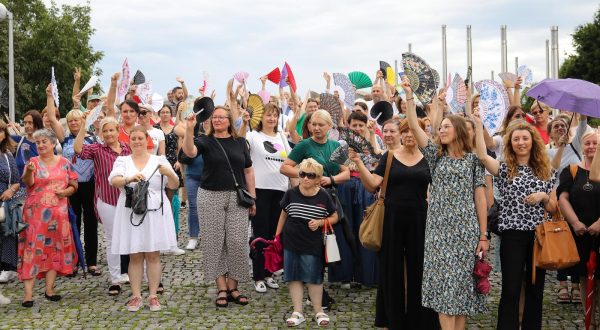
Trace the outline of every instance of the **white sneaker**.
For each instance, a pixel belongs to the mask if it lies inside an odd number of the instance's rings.
[[[351,289],[351,283],[342,283],[341,286],[342,289]]]
[[[128,274],[121,274],[119,281],[119,284],[126,284],[130,283],[130,280]]]
[[[256,292],[261,293],[263,293],[267,292],[267,288],[264,281],[256,281],[254,284]]]
[[[14,281],[17,277],[17,273],[13,271],[2,271],[0,274],[0,283],[6,283]]]
[[[6,305],[11,303],[11,300],[8,298],[2,295],[2,293],[0,293],[0,305]]]
[[[190,238],[186,247],[184,248],[187,250],[195,250],[197,248],[198,240],[196,239]]]
[[[177,247],[175,247],[170,250],[165,252],[165,254],[175,255],[176,256],[185,254],[185,250],[181,249]]]
[[[273,289],[279,289],[280,286],[279,285],[272,277],[266,277],[265,280],[266,285],[270,288]]]

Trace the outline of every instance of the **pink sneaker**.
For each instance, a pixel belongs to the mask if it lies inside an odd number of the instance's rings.
[[[152,311],[157,311],[161,310],[161,306],[157,297],[158,296],[150,296],[148,299],[149,309]]]
[[[137,311],[141,308],[143,307],[143,302],[141,297],[133,296],[128,302],[126,306],[127,306],[128,311],[132,312],[136,312]]]

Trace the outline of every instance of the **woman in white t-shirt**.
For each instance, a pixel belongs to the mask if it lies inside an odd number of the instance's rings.
[[[138,114],[138,124],[144,127],[147,131],[148,135],[152,141],[152,149],[150,149],[150,145],[148,145],[148,150],[151,154],[160,156],[165,155],[165,136],[162,130],[153,127],[150,120],[151,114],[153,110],[146,106],[140,105],[140,111]]]
[[[272,104],[266,104],[264,108],[264,114],[261,121],[254,131],[239,133],[244,134],[248,142],[253,165],[255,171],[256,197],[256,214],[250,217],[255,238],[261,237],[268,240],[273,240],[281,210],[280,203],[289,184],[289,179],[280,173],[279,169],[287,157],[290,147],[286,138],[278,128],[279,117],[281,113],[278,107]],[[262,253],[263,245],[258,244],[253,259],[253,278],[255,282],[255,290],[260,293],[266,292],[268,287],[276,290],[279,286],[271,276],[272,274],[265,269],[265,261]],[[248,116],[243,116],[244,121],[249,120]]]

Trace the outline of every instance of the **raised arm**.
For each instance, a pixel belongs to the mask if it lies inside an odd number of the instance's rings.
[[[445,96],[445,92],[443,92],[436,97],[435,97],[430,105],[430,110],[429,117],[431,121],[432,131],[433,135],[436,136],[444,116],[443,113],[443,105],[442,100]]]
[[[360,157],[353,149],[349,148],[349,159],[353,161],[357,166],[361,181],[365,187],[368,191],[373,193],[380,186],[383,181],[383,177],[371,173],[366,167],[362,161]],[[393,157],[393,153],[391,150],[392,154],[389,154],[388,157]],[[383,158],[383,156],[381,161],[385,161]]]
[[[73,146],[74,152],[78,155],[82,153],[83,151],[84,140],[86,135],[86,129],[83,127],[81,127],[74,141]],[[83,121],[85,126],[85,121],[87,116],[87,112],[85,113],[84,113],[82,121]]]
[[[81,68],[75,68],[74,77],[74,82],[72,92],[72,96],[78,95],[80,90]],[[74,105],[73,108],[79,108]]]
[[[519,76],[516,81],[514,85],[514,90],[512,96],[509,92],[510,101],[510,105],[521,106],[520,99],[520,93],[522,81],[522,77]]]
[[[414,135],[418,145],[420,148],[424,148],[427,146],[429,139],[427,135],[424,130],[420,127],[417,116],[416,111],[416,105],[415,105],[413,92],[407,77],[403,76],[401,85],[404,91],[406,96],[407,108],[407,118],[409,126]]]
[[[500,164],[498,160],[495,159],[488,155],[485,145],[483,133],[484,129],[483,125],[480,119],[476,117],[472,117],[476,124],[476,154],[478,158],[490,174],[497,177],[498,173]]]
[[[59,141],[62,142],[64,139],[64,135],[65,135],[63,126],[60,123],[58,119],[56,119],[56,113],[57,109],[55,108],[54,99],[52,95],[52,84],[48,84],[46,90],[47,102],[46,106],[48,118],[50,122],[52,129],[56,134]]]
[[[595,182],[600,182],[600,148],[596,148],[596,150],[592,163],[590,167],[590,172],[589,179]]]
[[[261,77],[260,76],[261,85],[261,89],[262,91],[266,91],[266,83],[267,79],[268,79],[266,75]]]
[[[114,107],[115,105],[116,96],[117,90],[117,83],[120,76],[120,72],[117,72],[111,76],[111,83],[108,94],[106,108],[106,116],[116,117],[116,112]]]
[[[176,79],[181,85],[183,92],[184,96],[184,100],[187,100],[189,94],[187,88],[187,87],[183,78],[179,77],[176,78]]]
[[[182,150],[188,157],[192,158],[196,157],[198,151],[194,143],[194,128],[196,124],[196,115],[191,115],[186,118],[186,129],[183,140]]]
[[[330,93],[331,81],[331,77],[327,72],[323,72],[323,77],[326,82],[326,93]]]

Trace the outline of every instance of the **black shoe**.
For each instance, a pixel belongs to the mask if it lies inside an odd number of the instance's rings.
[[[33,301],[23,301],[21,305],[24,307],[29,308],[33,307],[34,303]]]
[[[57,302],[61,300],[63,296],[55,294],[51,296],[47,295],[47,293],[44,294],[46,299],[53,302]]]
[[[163,282],[159,283],[157,290],[157,294],[163,294],[164,292],[164,287],[162,283]]]

